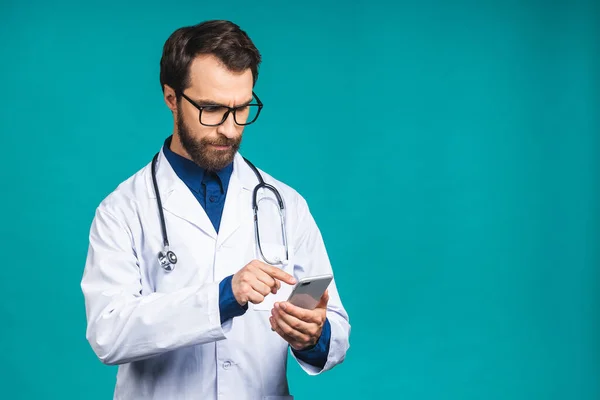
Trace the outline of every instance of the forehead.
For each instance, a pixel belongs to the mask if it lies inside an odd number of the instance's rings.
[[[219,59],[212,55],[200,55],[195,58],[190,66],[189,73],[190,81],[189,94],[199,97],[211,99],[224,104],[236,102],[243,102],[252,98],[253,80],[252,70],[248,69],[240,72],[235,72],[228,69],[221,63]]]

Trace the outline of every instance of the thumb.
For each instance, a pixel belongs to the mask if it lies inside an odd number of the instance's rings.
[[[326,308],[328,303],[329,297],[328,290],[326,290],[320,300],[316,307],[317,308]]]

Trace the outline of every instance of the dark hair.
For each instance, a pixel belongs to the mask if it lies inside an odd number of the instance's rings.
[[[261,61],[261,55],[249,37],[238,25],[226,20],[210,20],[193,26],[183,27],[174,31],[164,44],[160,65],[160,81],[163,92],[165,83],[174,89],[178,98],[183,90],[189,86],[189,68],[195,57],[201,54],[211,54],[215,56],[229,69],[236,72],[240,72],[250,68],[253,75],[254,85],[258,78],[258,68]]]

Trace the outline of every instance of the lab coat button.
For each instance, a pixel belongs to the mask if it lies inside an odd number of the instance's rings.
[[[226,369],[230,368],[232,364],[231,363],[230,361],[227,361],[223,363],[223,368]]]

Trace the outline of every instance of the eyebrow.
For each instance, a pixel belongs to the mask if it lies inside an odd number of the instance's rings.
[[[194,101],[198,104],[204,106],[217,106],[228,107],[227,105],[208,99],[195,99]],[[252,103],[253,98],[249,100],[233,107],[239,107],[248,105]]]

